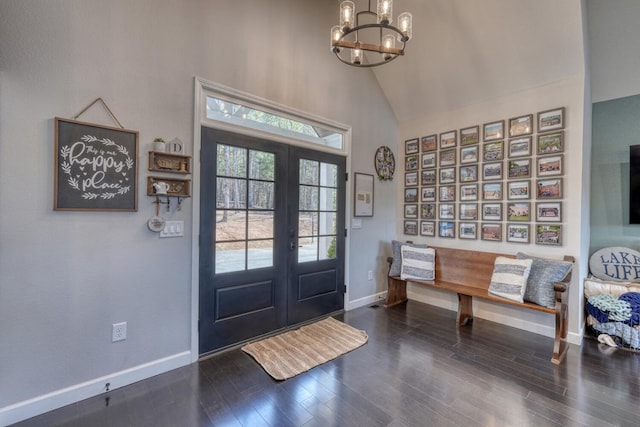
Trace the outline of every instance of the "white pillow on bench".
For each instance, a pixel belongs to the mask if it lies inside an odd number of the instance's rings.
[[[494,267],[489,288],[488,290],[490,294],[518,302],[523,303],[523,298],[531,268],[532,263],[532,259],[521,260],[498,256],[495,260]]]
[[[402,280],[414,280],[431,281],[435,280],[435,249],[431,248],[424,248],[414,247],[406,245],[402,245],[400,249],[402,258],[401,271],[400,275]]]

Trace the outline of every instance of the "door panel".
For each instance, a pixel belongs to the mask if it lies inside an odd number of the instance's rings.
[[[344,238],[345,186],[345,157],[328,154],[202,127],[201,171],[200,252],[200,354],[226,347],[276,330],[342,309],[344,301]]]

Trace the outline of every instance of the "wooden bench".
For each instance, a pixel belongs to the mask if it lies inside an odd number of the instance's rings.
[[[550,314],[555,316],[555,342],[551,363],[560,364],[566,353],[568,346],[566,341],[568,308],[564,298],[571,279],[571,270],[562,282],[554,283],[556,302],[554,308],[549,308],[529,302],[521,303],[489,294],[488,289],[496,257],[500,256],[515,258],[514,255],[501,254],[468,250],[435,247],[435,281],[431,282],[412,280],[408,280],[415,284],[457,293],[458,299],[458,311],[456,323],[458,327],[470,323],[473,319],[472,299],[476,298]],[[385,307],[390,307],[407,301],[406,282],[398,276],[394,277],[389,276],[387,298],[385,302]],[[570,256],[564,256],[565,261],[575,262],[574,258]],[[390,257],[386,260],[390,267],[394,258]]]

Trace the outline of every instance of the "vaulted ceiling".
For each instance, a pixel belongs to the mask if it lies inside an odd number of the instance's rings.
[[[584,47],[581,0],[394,0],[394,17],[405,10],[413,14],[413,39],[408,43],[405,55],[387,64],[372,69],[394,112],[400,122],[424,117],[444,111],[449,111],[567,78],[584,72]],[[368,0],[355,0],[357,12],[368,7]],[[372,9],[376,8],[376,0],[371,0]]]

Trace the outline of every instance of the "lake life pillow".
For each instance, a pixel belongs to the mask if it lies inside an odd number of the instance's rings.
[[[427,248],[427,244],[414,244],[393,240],[392,243],[393,260],[392,264],[390,268],[389,275],[393,277],[400,276],[401,272],[402,259],[401,250],[401,246],[407,245],[413,247]]]
[[[562,281],[572,268],[573,263],[568,261],[555,260],[533,257],[523,253],[517,253],[517,259],[530,259],[533,261],[524,296],[524,301],[532,302],[545,307],[551,308],[555,308],[555,296],[554,283]]]
[[[496,258],[489,288],[489,294],[519,302],[523,302],[523,298],[531,268],[532,263],[532,259],[520,260],[500,256]]]
[[[402,263],[400,276],[402,280],[414,280],[431,281],[435,280],[435,249],[431,248],[426,248],[414,247],[407,245],[402,245],[401,248]]]

